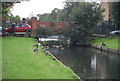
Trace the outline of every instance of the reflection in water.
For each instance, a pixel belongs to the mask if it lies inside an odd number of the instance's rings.
[[[68,66],[78,75],[82,78],[89,79],[116,79],[120,78],[120,56],[114,55],[106,52],[102,52],[98,50],[90,48],[78,47],[70,47],[68,48],[63,49],[57,48],[50,48],[50,52],[52,53],[58,58],[67,66]]]
[[[91,67],[93,70],[93,74],[95,74],[96,68],[96,55],[94,55],[91,59]]]

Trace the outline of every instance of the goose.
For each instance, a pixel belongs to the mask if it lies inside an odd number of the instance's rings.
[[[34,51],[36,53],[38,53],[39,49],[40,48],[35,48]]]

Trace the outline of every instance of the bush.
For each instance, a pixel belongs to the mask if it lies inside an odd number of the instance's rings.
[[[36,31],[36,37],[39,38],[45,38],[51,35],[51,32],[49,28],[47,27],[38,27]]]

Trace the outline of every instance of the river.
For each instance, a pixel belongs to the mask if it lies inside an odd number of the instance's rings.
[[[81,77],[79,78],[88,79],[120,79],[120,56],[106,52],[102,52],[99,50],[91,48],[85,47],[67,47],[65,48],[50,48],[50,52],[56,57],[60,59],[63,63],[64,64],[69,67],[79,76]]]

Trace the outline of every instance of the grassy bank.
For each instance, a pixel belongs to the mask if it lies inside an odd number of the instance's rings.
[[[70,68],[66,67],[63,66],[60,61],[55,60],[51,59],[54,58],[50,55],[45,55],[44,51],[41,48],[43,47],[40,47],[39,53],[34,53],[33,51],[35,47],[32,46],[37,43],[34,38],[28,38],[12,37],[6,37],[4,38],[3,39],[3,79],[73,79],[77,77]]]
[[[2,78],[2,38],[0,36],[0,81]]]
[[[101,43],[103,42],[107,45],[105,47],[109,48],[116,49],[120,50],[119,43],[120,45],[120,37],[108,37],[106,38],[96,38],[96,39],[91,41],[91,43],[97,45],[102,46]]]

